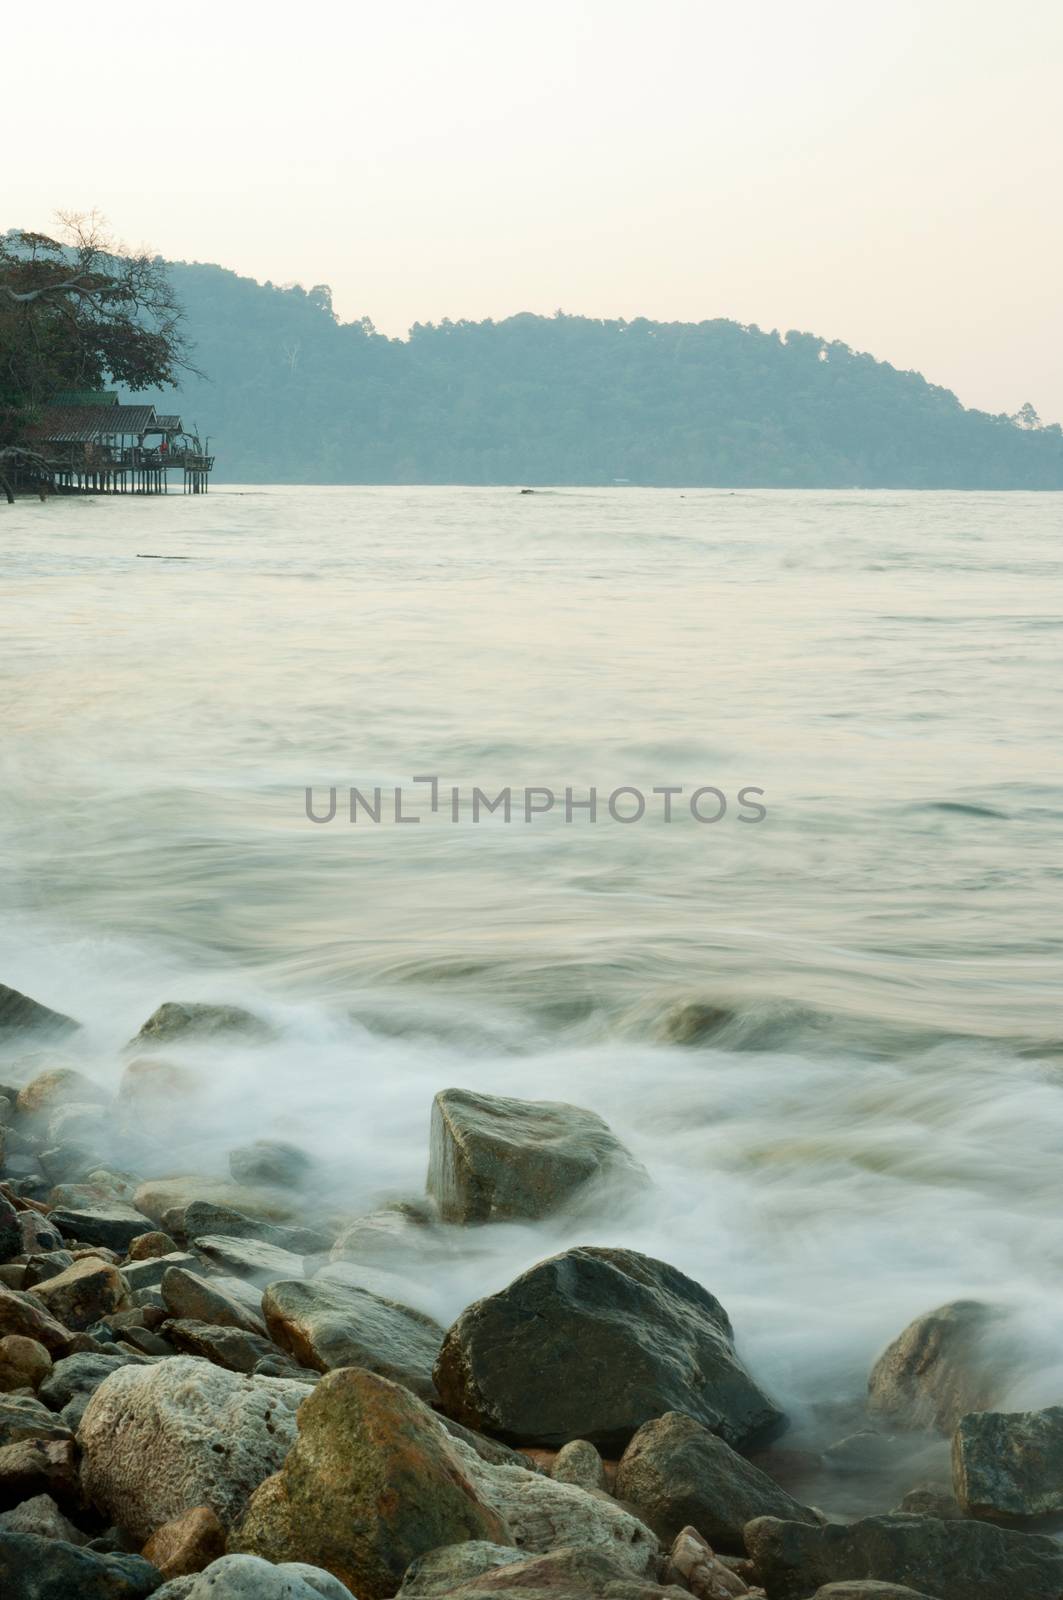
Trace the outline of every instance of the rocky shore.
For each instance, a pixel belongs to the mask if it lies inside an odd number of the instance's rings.
[[[881,1353],[858,1405],[839,1409],[835,1436],[814,1450],[787,1437],[788,1417],[745,1361],[727,1310],[711,1292],[667,1262],[627,1249],[584,1244],[551,1256],[463,1310],[449,1328],[378,1290],[381,1264],[428,1275],[435,1253],[485,1227],[574,1212],[593,1226],[595,1194],[654,1183],[601,1118],[585,1108],[446,1090],[426,1110],[426,1193],[360,1216],[322,1202],[311,1153],[285,1141],[258,1141],[231,1149],[228,1177],[164,1170],[166,1112],[197,1092],[180,1047],[197,1039],[268,1039],[266,1025],[238,1008],[164,1003],[133,1041],[115,1094],[63,1058],[76,1023],[0,985],[0,1032],[9,1065],[0,1088],[0,1595],[6,1600],[418,1600],[1020,1600],[1060,1600],[1063,1577],[1063,1408],[1004,1410],[1012,1378],[1004,1308],[969,1300],[927,1310]],[[869,1517],[843,1517],[812,1490],[855,1478],[890,1486],[900,1489]],[[905,1464],[919,1459],[928,1472],[904,1483]]]

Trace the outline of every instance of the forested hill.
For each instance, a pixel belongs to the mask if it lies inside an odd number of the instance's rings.
[[[229,481],[337,483],[608,484],[834,487],[1063,488],[1063,435],[1059,428],[1025,428],[1008,419],[964,409],[952,393],[872,358],[806,333],[772,334],[721,319],[696,324],[602,321],[580,316],[517,315],[500,322],[415,325],[406,341],[381,336],[368,321],[342,324],[333,316],[328,290],[262,286],[214,265],[173,264],[170,276],[185,307],[196,360],[209,378],[187,382],[176,404],[212,440],[219,478]]]

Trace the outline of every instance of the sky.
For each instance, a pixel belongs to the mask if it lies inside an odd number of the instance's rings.
[[[402,335],[411,323],[539,311],[686,321],[718,317],[841,340],[954,389],[966,404],[1010,413],[1030,399],[1046,421],[1063,420],[1063,7],[1058,0],[889,0],[698,0],[450,0],[303,5],[199,3],[118,11],[104,23],[71,0],[54,0],[44,14],[25,6],[4,20],[5,56],[37,67],[6,74],[0,105],[0,225],[50,230],[56,210],[102,211],[119,237],[176,259],[216,262],[262,281],[330,284],[342,318],[369,316],[381,331]]]

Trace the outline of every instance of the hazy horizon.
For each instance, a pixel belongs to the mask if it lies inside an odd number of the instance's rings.
[[[836,339],[953,390],[967,406],[1012,413],[1029,399],[1047,422],[1063,417],[1059,283],[1063,226],[1053,205],[1061,167],[1055,81],[1063,54],[1063,11],[1040,0],[1004,21],[994,6],[902,0],[884,15],[817,0],[797,12],[775,0],[733,9],[678,0],[543,5],[534,23],[478,0],[441,13],[417,0],[386,13],[355,7],[314,32],[287,22],[249,27],[240,15],[193,3],[180,17],[146,14],[108,43],[109,92],[95,97],[86,129],[84,59],[77,50],[49,61],[49,117],[42,120],[32,74],[15,77],[0,115],[13,144],[32,128],[33,161],[6,175],[5,225],[50,229],[57,209],[102,211],[120,237],[174,259],[216,263],[262,282],[328,283],[344,321],[367,315],[382,332],[402,336],[413,322],[554,312],[674,321],[720,318]],[[179,82],[190,109],[175,114],[159,91]],[[36,22],[9,22],[15,56]],[[63,0],[57,21],[79,14]]]

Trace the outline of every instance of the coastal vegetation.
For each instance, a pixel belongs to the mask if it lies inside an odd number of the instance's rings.
[[[328,288],[260,284],[217,266],[174,263],[167,268],[211,380],[182,379],[181,412],[219,445],[219,472],[230,481],[300,483],[631,484],[841,488],[1063,489],[1063,430],[1042,425],[1033,406],[997,416],[965,408],[950,390],[812,333],[766,331],[719,318],[690,324],[563,315],[415,324],[406,340],[383,336],[367,318],[344,323],[335,314]]]

